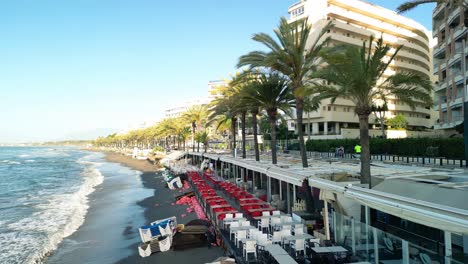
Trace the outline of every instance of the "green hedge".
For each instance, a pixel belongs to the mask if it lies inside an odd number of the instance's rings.
[[[442,157],[456,159],[464,159],[464,145],[463,138],[417,138],[391,139],[371,138],[370,142],[371,154],[383,154],[409,156],[426,156],[436,155]],[[345,148],[345,153],[354,152],[354,146],[360,141],[356,139],[338,139],[334,140],[307,140],[306,147],[308,151],[314,151],[325,152],[334,151],[335,148],[342,146]]]

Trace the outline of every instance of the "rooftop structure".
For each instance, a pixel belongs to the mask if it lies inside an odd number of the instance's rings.
[[[290,22],[307,17],[313,28],[310,38],[313,39],[329,21],[333,21],[333,27],[325,36],[331,38],[331,45],[343,43],[362,46],[363,41],[368,41],[370,35],[377,37],[382,36],[385,43],[395,48],[400,45],[404,45],[390,66],[385,72],[387,76],[399,71],[405,71],[420,74],[430,78],[432,74],[432,63],[430,41],[431,37],[423,26],[412,20],[397,14],[392,11],[369,3],[357,0],[319,0],[309,1],[303,0],[289,7]],[[321,108],[317,111],[304,114],[304,124],[303,129],[306,135],[341,135],[341,128],[359,128],[358,119],[354,112],[354,104],[348,100],[338,99],[333,103],[329,100],[322,101]],[[432,110],[424,107],[417,107],[414,111],[408,106],[403,104],[395,98],[389,98],[388,103],[389,110],[385,116],[391,118],[398,114],[404,115],[410,127],[429,128],[434,125]],[[289,120],[289,129],[295,127],[294,120]],[[370,115],[370,124],[374,123],[375,115]]]
[[[468,47],[466,44],[468,33],[467,27],[464,24],[466,14],[461,6],[447,6],[446,3],[437,5],[432,14],[433,22],[433,36],[437,38],[438,44],[434,50],[434,74],[438,77],[439,81],[435,88],[434,108],[437,112],[437,121],[435,125],[435,129],[452,129],[463,122],[464,118],[463,110],[464,105],[467,101],[466,97],[467,77],[468,79],[466,64],[468,53]]]
[[[191,107],[198,105],[204,105],[208,104],[211,100],[210,98],[206,97],[202,98],[200,98],[191,100],[175,106],[172,106],[168,108],[164,111],[164,114],[165,118],[174,118],[179,117]]]
[[[213,81],[209,81],[208,84],[208,96],[210,99],[214,99],[219,96],[220,96],[217,92],[216,88],[219,87],[223,87],[227,86],[227,82],[223,80],[215,80]]]

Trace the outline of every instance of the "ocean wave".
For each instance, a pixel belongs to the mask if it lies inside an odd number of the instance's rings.
[[[88,197],[95,189],[99,185],[103,182],[104,178],[98,168],[94,165],[87,165],[82,173],[84,179],[83,183],[72,192],[51,195],[40,197],[44,201],[48,201],[33,206],[39,210],[30,217],[5,225],[12,232],[0,233],[0,259],[3,260],[7,259],[10,263],[41,263],[50,253],[54,251],[62,240],[75,232],[84,222],[89,206],[89,201]]]
[[[22,158],[29,157],[31,156],[29,154],[23,154],[16,156]]]
[[[30,163],[35,162],[35,160],[31,159],[27,160],[26,160],[23,162]]]

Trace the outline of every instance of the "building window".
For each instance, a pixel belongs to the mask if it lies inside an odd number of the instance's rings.
[[[331,106],[328,106],[328,111],[331,111]]]

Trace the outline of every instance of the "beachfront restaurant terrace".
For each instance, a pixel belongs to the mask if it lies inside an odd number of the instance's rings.
[[[329,161],[311,160],[309,168],[303,168],[293,162],[281,159],[279,165],[272,165],[267,162],[260,162],[250,159],[235,158],[222,154],[187,152],[184,157],[191,160],[193,164],[199,166],[204,162],[210,164],[214,172],[213,176],[223,182],[227,181],[285,213],[291,213],[296,216],[303,217],[303,222],[314,230],[309,230],[314,236],[321,239],[322,245],[331,243],[348,249],[352,260],[374,263],[468,263],[468,209],[466,203],[468,196],[465,188],[467,179],[464,171],[456,170],[434,170],[429,168],[382,164],[376,164],[372,169],[374,185],[372,189],[363,188],[359,183],[359,167],[355,164],[337,161]],[[304,207],[304,180],[307,180],[314,198],[315,212],[307,212]],[[442,181],[441,177],[449,177],[453,182]],[[313,220],[304,220],[311,216]]]

